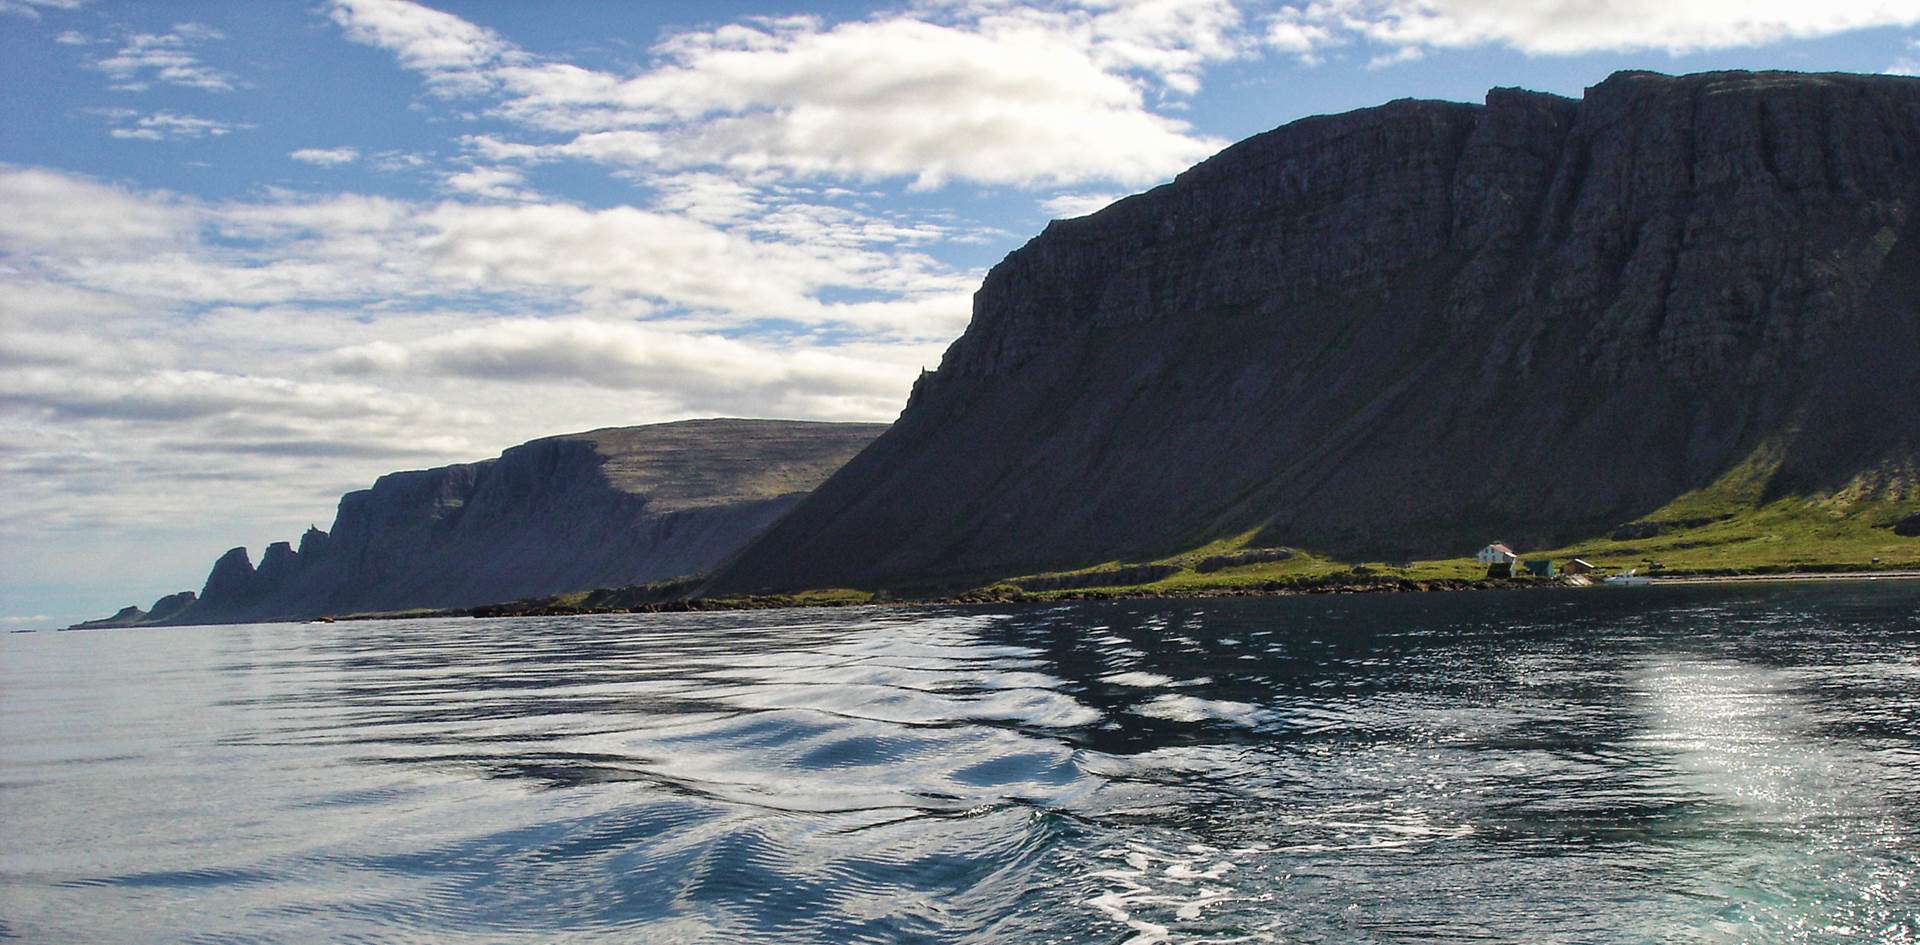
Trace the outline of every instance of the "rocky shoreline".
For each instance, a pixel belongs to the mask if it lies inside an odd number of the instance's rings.
[[[484,618],[584,616],[609,614],[692,613],[782,609],[868,607],[912,608],[946,606],[1030,604],[1133,600],[1188,600],[1394,593],[1429,593],[1592,588],[1598,583],[1572,579],[1430,579],[1386,578],[1362,579],[1336,578],[1265,582],[1229,587],[1162,588],[1129,587],[1087,588],[1042,592],[1023,591],[1012,585],[1000,585],[962,594],[921,598],[810,597],[787,595],[747,595],[719,598],[693,598],[614,605],[566,604],[549,601],[524,601],[444,611],[352,615],[335,618],[346,621],[466,617]],[[1677,574],[1652,577],[1650,586],[1683,586],[1748,583],[1889,580],[1920,580],[1920,570],[1808,571],[1737,574]]]

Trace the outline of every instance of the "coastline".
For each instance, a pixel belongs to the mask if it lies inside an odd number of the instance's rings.
[[[1394,593],[1431,593],[1608,588],[1602,581],[1563,577],[1550,579],[1357,577],[1338,575],[1329,577],[1193,587],[1116,586],[1025,592],[1004,583],[961,594],[921,597],[896,597],[852,591],[613,602],[618,597],[644,595],[645,587],[460,608],[430,609],[260,621],[264,623],[362,622],[419,619],[587,616],[628,613],[687,613],[846,607],[907,608],[985,605],[993,606],[1127,600],[1188,600]],[[1646,577],[1648,582],[1614,589],[1780,583],[1920,581],[1920,568],[1876,570],[1808,570],[1737,574],[1683,573]],[[69,626],[58,630],[131,629],[145,624],[116,626]]]
[[[1221,587],[1157,588],[1146,586],[1095,588],[1042,592],[1007,591],[1003,585],[964,594],[921,598],[857,598],[852,596],[754,595],[645,602],[624,606],[580,606],[547,601],[530,601],[421,613],[349,615],[335,618],[342,621],[462,617],[477,619],[546,616],[579,616],[620,613],[681,613],[779,609],[862,607],[919,607],[1058,603],[1119,600],[1184,600],[1390,593],[1429,593],[1564,589],[1606,589],[1601,581],[1557,579],[1431,579],[1382,578],[1278,582]],[[1920,580],[1920,570],[1902,569],[1878,571],[1803,571],[1738,575],[1688,574],[1654,577],[1641,587],[1896,580]]]
[[[1684,575],[1651,577],[1652,586],[1669,586],[1711,584],[1828,581],[1920,580],[1920,570],[1901,569],[1881,571],[1804,571],[1758,574],[1726,575]]]

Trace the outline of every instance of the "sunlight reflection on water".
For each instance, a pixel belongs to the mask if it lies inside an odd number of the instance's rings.
[[[1569,943],[1919,941],[1920,584],[1086,604],[1021,610],[885,610],[210,628],[10,637],[0,667],[0,938],[37,942],[1423,942],[1454,939]]]

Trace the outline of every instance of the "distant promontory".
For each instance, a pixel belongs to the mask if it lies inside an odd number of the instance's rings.
[[[303,619],[364,612],[449,608],[652,581],[704,572],[741,547],[886,428],[884,424],[751,420],[705,420],[597,430],[530,441],[487,461],[384,475],[371,488],[343,495],[331,530],[309,529],[296,547],[285,541],[269,545],[256,566],[245,548],[234,548],[215,561],[202,592],[170,595],[145,612],[136,607],[81,627],[223,623]]]

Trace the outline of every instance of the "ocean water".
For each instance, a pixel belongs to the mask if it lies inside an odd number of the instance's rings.
[[[378,943],[1325,942],[1723,943],[1920,941],[1920,582],[1088,604],[1010,609],[869,609],[484,621],[454,620],[19,634],[0,639],[0,939],[39,943]]]

